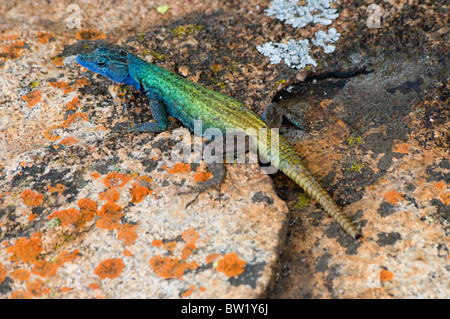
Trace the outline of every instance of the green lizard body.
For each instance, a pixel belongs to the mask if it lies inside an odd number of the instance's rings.
[[[360,238],[361,234],[330,196],[301,163],[300,159],[285,139],[272,129],[259,117],[241,102],[229,96],[207,89],[180,76],[157,66],[148,63],[132,54],[125,51],[99,48],[90,54],[80,54],[77,58],[78,63],[117,82],[133,85],[147,94],[149,98],[151,111],[155,121],[135,126],[129,131],[152,132],[160,132],[166,130],[168,124],[167,115],[173,116],[192,130],[194,126],[194,121],[201,120],[203,133],[208,128],[217,128],[224,134],[230,131],[245,133],[255,140],[259,154],[296,182],[309,196],[318,201],[327,213],[349,234],[355,238]],[[260,129],[267,129],[267,139],[260,138]],[[277,148],[271,146],[274,137],[278,142]]]

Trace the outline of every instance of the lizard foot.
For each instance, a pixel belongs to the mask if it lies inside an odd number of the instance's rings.
[[[189,207],[192,203],[196,201],[201,193],[210,188],[216,185],[219,195],[219,200],[220,202],[220,197],[221,185],[225,177],[226,173],[226,169],[223,163],[212,163],[208,164],[208,168],[212,175],[211,178],[204,182],[199,182],[199,185],[197,187],[189,186],[191,190],[178,193],[180,195],[184,195],[188,194],[197,193],[196,197],[187,204],[185,208]]]

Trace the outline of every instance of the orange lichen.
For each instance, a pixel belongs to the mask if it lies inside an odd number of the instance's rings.
[[[57,184],[56,187],[48,186],[48,190],[52,193],[53,193],[57,192],[60,196],[61,195],[65,188],[65,185],[61,184]]]
[[[31,276],[29,271],[22,269],[17,269],[11,273],[11,277],[14,279],[21,281],[25,281],[29,280]]]
[[[94,272],[101,279],[109,278],[112,279],[117,278],[121,273],[124,267],[124,264],[121,258],[112,258],[103,261],[97,266]]]
[[[393,150],[393,152],[404,154],[408,154],[411,146],[410,145],[406,143],[402,143],[402,144],[396,146]]]
[[[202,172],[200,171],[194,174],[194,180],[197,182],[204,182],[211,178],[212,176],[213,175],[209,172]]]
[[[38,103],[42,101],[42,92],[35,90],[34,90],[29,93],[30,94],[24,95],[20,98],[27,103],[27,107],[32,107],[36,105]]]
[[[185,163],[179,162],[181,163],[176,163],[173,168],[169,169],[168,172],[169,174],[182,173],[190,172],[191,170],[191,166],[189,163]]]
[[[83,86],[89,85],[91,83],[85,78],[80,78],[82,79],[77,79],[73,85],[73,87],[77,88]]]
[[[182,293],[181,296],[182,297],[188,297],[194,292],[197,290],[201,292],[207,291],[206,290],[206,288],[204,286],[198,287],[194,285],[191,285],[188,289],[188,290]]]
[[[127,174],[130,179],[136,179],[139,175],[139,173],[137,172],[132,172],[128,174]]]
[[[181,259],[184,260],[186,260],[189,256],[193,254],[193,252],[197,247],[196,248],[195,244],[185,244],[185,246],[182,251],[181,255]]]
[[[115,202],[119,200],[120,199],[120,195],[118,191],[117,191],[115,187],[111,187],[106,191],[98,194],[98,196],[101,200],[105,200],[109,202]]]
[[[103,219],[99,219],[96,223],[97,228],[101,228],[109,230],[117,229],[119,227],[119,223],[116,221],[109,219],[105,218],[101,218]]]
[[[131,195],[131,203],[139,203],[144,199],[146,195],[151,194],[153,191],[148,188],[141,186],[137,183],[133,183],[132,188],[129,190]]]
[[[17,35],[13,35],[11,36],[4,36],[0,38],[0,41],[6,41],[11,42],[1,47],[0,56],[0,62],[3,64],[6,60],[11,59],[15,59],[20,57],[20,52],[23,48],[24,49],[25,44],[22,40],[17,40],[18,36]]]
[[[79,224],[79,220],[81,219],[81,212],[78,210],[71,208],[68,209],[54,212],[50,215],[48,217],[49,220],[54,218],[58,218],[61,222],[60,226],[66,227],[72,224],[76,226],[80,225]]]
[[[59,136],[59,135],[51,133],[50,131],[61,127],[61,125],[54,125],[44,132],[44,137],[49,140],[51,141],[55,141],[62,137]]]
[[[102,176],[97,172],[93,172],[91,175],[91,178],[92,176],[95,180],[96,179],[100,177]]]
[[[39,41],[43,44],[48,43],[50,39],[54,37],[55,36],[51,33],[43,32],[38,32],[37,37],[38,35]]]
[[[190,269],[194,270],[198,268],[198,263],[194,262],[187,263],[182,261],[178,258],[164,257],[158,255],[151,258],[149,262],[154,272],[159,276],[167,279],[176,278],[181,279],[186,269]]]
[[[209,254],[207,257],[206,255],[205,262],[208,264],[212,262],[218,258],[221,257],[221,254]]]
[[[76,38],[80,40],[98,40],[105,39],[106,36],[107,35],[97,30],[81,30],[76,34]]]
[[[64,91],[64,94],[67,94],[73,91],[75,89],[71,87],[70,86],[68,83],[61,81],[56,81],[54,82],[49,82],[49,85],[52,87],[60,89]]]
[[[123,224],[119,225],[117,238],[121,240],[124,240],[124,244],[126,245],[130,245],[134,244],[134,242],[138,237],[138,236],[135,231],[138,226],[129,224],[125,223],[127,224]]]
[[[128,257],[132,257],[133,256],[132,252],[127,249],[124,249],[122,252],[123,255]]]
[[[66,128],[69,128],[71,124],[76,122],[79,119],[83,121],[89,121],[87,115],[83,113],[77,112],[76,113],[70,114],[64,122],[63,126]]]
[[[52,276],[56,273],[57,267],[53,262],[49,262],[45,260],[34,261],[34,266],[32,270],[32,274],[38,275],[42,277],[48,277]]]
[[[391,204],[397,204],[399,200],[400,201],[403,201],[404,199],[402,195],[396,191],[394,190],[387,192],[384,196],[387,202]]]
[[[185,298],[183,297],[187,297],[189,296],[196,290],[196,286],[195,285],[191,285],[188,290],[182,293],[181,296],[181,297]]]
[[[55,260],[55,263],[59,263],[61,266],[64,262],[65,263],[77,258],[79,254],[80,253],[78,249],[76,249],[71,253],[64,251],[57,256]]]
[[[60,211],[56,211],[49,215],[47,219],[58,218],[61,222],[61,226],[65,227],[72,224],[78,228],[82,228],[86,222],[91,221],[94,216],[91,210],[86,210],[80,211],[72,208],[68,208],[70,209]]]
[[[66,106],[66,110],[75,110],[80,104],[80,100],[78,96],[75,97],[69,102],[65,104]]]
[[[440,195],[440,198],[442,202],[446,205],[450,205],[450,192],[445,194]]]
[[[78,140],[73,137],[69,137],[65,139],[64,139],[58,143],[60,144],[68,146],[74,145],[74,144],[78,143]]]
[[[89,288],[93,290],[95,290],[100,289],[99,285],[96,283],[92,283],[88,285],[88,289]]]
[[[4,36],[0,36],[0,41],[12,41],[18,39],[19,36],[17,35],[2,35]]]
[[[380,273],[380,281],[384,282],[389,281],[393,278],[393,273],[388,270],[381,270]]]
[[[27,284],[27,289],[29,293],[35,297],[39,297],[46,294],[50,293],[50,289],[46,288],[45,290],[44,287],[44,282],[40,279],[38,278],[33,281],[28,283]]]
[[[51,61],[53,65],[58,66],[63,66],[64,64],[64,57],[54,57]]]
[[[148,183],[154,182],[153,181],[153,179],[148,176],[144,175],[137,178],[140,181],[144,181]]]
[[[218,265],[216,269],[218,271],[223,273],[227,276],[229,277],[236,276],[240,274],[244,271],[244,267],[246,263],[245,261],[239,259],[236,253],[229,253],[225,255],[224,255],[222,259],[218,261]]]
[[[25,237],[19,238],[16,243],[16,244],[7,248],[6,251],[11,254],[10,260],[14,261],[18,260],[24,263],[27,263],[35,259],[43,250],[41,238],[41,233],[33,233],[29,239]]]
[[[328,99],[323,100],[320,104],[320,106],[324,109],[325,109],[331,105],[333,101],[334,100]]]
[[[119,223],[118,223],[123,216],[122,209],[123,208],[116,204],[111,202],[106,202],[108,203],[104,204],[98,213],[99,219],[96,224],[98,228],[104,228],[110,230],[116,229],[119,227]]]
[[[42,277],[48,277],[52,276],[57,272],[55,271],[65,263],[70,261],[76,258],[79,253],[77,249],[72,253],[64,251],[51,261],[41,260],[33,261],[34,267],[32,270],[32,274],[38,275]]]
[[[31,299],[32,295],[29,292],[25,291],[13,291],[11,294],[10,299]]]
[[[152,246],[157,247],[161,247],[163,244],[164,243],[160,240],[153,240],[151,243]]]
[[[441,190],[444,189],[445,183],[441,181],[442,182],[436,182],[435,185],[436,188]]]
[[[181,235],[182,239],[186,242],[186,244],[195,244],[199,237],[199,233],[193,228],[191,228],[186,231],[184,231]]]
[[[26,43],[20,40],[16,40],[18,41],[13,41],[10,43],[2,47],[1,54],[0,52],[0,57],[4,58],[8,58],[12,59],[20,57],[20,53],[18,52],[24,48],[25,44]]]
[[[104,185],[109,188],[110,187],[116,186],[118,187],[122,187],[128,182],[130,178],[126,175],[115,171],[114,172],[110,172],[105,178],[104,181]]]
[[[31,213],[28,217],[28,220],[31,221],[35,219],[37,217],[36,214]]]
[[[175,241],[171,241],[169,242],[164,244],[163,247],[165,249],[169,251],[169,252],[173,252],[175,250],[177,246],[177,242]]]
[[[81,215],[81,217],[78,222],[78,226],[80,227],[84,226],[85,223],[90,221],[94,218],[97,213],[97,203],[94,201],[88,198],[81,198],[77,203],[80,209]]]
[[[27,205],[27,206],[34,207],[41,205],[43,202],[43,194],[42,194],[38,192],[34,192],[30,189],[26,189],[28,190],[23,191],[21,195],[21,197],[23,201],[23,203]]]
[[[0,286],[4,280],[5,279],[7,274],[6,268],[1,262],[0,265]]]

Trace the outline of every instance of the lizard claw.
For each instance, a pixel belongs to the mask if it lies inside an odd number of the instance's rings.
[[[201,193],[210,188],[214,186],[217,186],[218,195],[219,203],[221,200],[221,186],[223,179],[222,175],[218,178],[214,178],[214,177],[204,182],[197,182],[200,184],[196,187],[188,185],[189,189],[191,190],[180,192],[179,191],[178,195],[185,195],[189,194],[198,193],[197,194],[194,199],[189,202],[185,207],[185,208],[189,207],[192,203],[196,201]]]
[[[119,129],[113,128],[112,130],[111,128],[111,133],[114,134],[122,135],[132,132],[132,130],[130,129]]]

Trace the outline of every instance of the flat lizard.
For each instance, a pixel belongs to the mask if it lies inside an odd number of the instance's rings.
[[[310,197],[319,202],[324,209],[348,234],[357,239],[362,237],[360,232],[343,212],[340,208],[306,168],[301,164],[301,160],[289,144],[283,137],[273,130],[255,113],[235,98],[208,89],[181,76],[149,63],[126,51],[100,47],[91,53],[78,55],[76,60],[79,64],[116,82],[132,85],[148,95],[152,115],[155,121],[137,125],[126,131],[145,132],[161,132],[166,130],[168,126],[168,115],[180,120],[183,124],[192,130],[197,119],[201,121],[203,131],[209,128],[217,128],[224,134],[231,130],[248,134],[250,128],[255,133],[250,137],[255,141],[257,150],[262,157],[268,160],[303,189]],[[267,129],[267,139],[259,138],[260,129]],[[271,146],[274,137],[278,142],[277,148]]]

